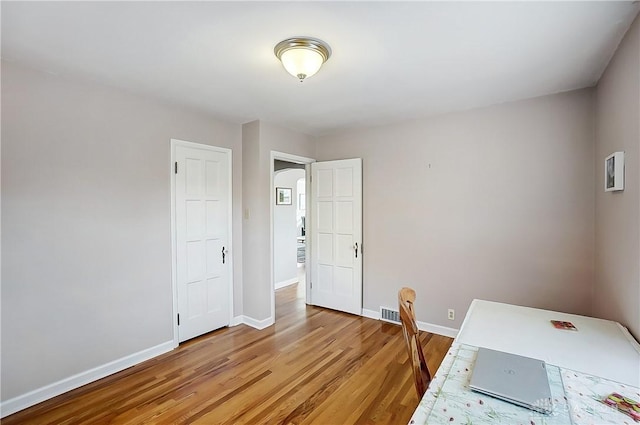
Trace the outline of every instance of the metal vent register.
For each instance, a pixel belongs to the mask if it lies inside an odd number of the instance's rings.
[[[380,320],[392,323],[399,324],[401,323],[399,315],[399,311],[394,310],[384,307],[380,307]]]

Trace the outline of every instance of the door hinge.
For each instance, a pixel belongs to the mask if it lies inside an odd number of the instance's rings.
[[[180,314],[177,314],[177,325],[180,326]]]
[[[178,164],[176,160],[175,165],[175,169],[174,167],[175,171],[175,175],[176,174],[178,173]]]
[[[310,287],[312,290],[313,285],[312,281],[311,283],[310,281]]]

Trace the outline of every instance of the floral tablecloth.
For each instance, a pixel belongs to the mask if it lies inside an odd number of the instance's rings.
[[[427,424],[432,425],[445,424],[486,425],[490,424],[527,425],[599,425],[618,424],[639,425],[629,417],[600,402],[602,398],[612,392],[618,392],[630,398],[640,400],[640,389],[578,372],[547,364],[547,370],[553,401],[553,411],[549,416],[468,390],[468,386],[478,348],[454,343],[445,357],[438,371],[410,421],[410,424]]]

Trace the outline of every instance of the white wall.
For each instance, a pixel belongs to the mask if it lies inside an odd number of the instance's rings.
[[[640,18],[636,18],[598,84],[597,90],[596,127],[595,185],[596,207],[596,271],[594,299],[594,312],[599,316],[618,321],[626,325],[636,337],[640,339],[640,174],[638,170],[640,163]],[[623,192],[604,192],[604,158],[615,151],[625,151],[625,187]]]
[[[273,290],[271,279],[271,242],[270,238],[271,226],[271,152],[275,151],[310,158],[314,157],[315,145],[313,137],[292,131],[261,121],[255,121],[243,125],[243,202],[244,212],[243,245],[244,261],[243,280],[244,290],[243,307],[245,316],[255,320],[256,326],[267,326],[271,320],[271,298]]]
[[[242,314],[241,128],[177,106],[170,106],[90,83],[69,80],[2,62],[2,305],[1,390],[4,401],[107,363],[172,340],[173,336],[170,223],[170,139],[174,138],[225,147],[233,149],[233,220],[235,311]]]
[[[417,320],[449,327],[458,327],[473,297],[577,313],[590,313],[593,282],[594,213],[594,158],[592,90],[588,89],[399,124],[351,131],[320,138],[317,144],[317,160],[363,157],[364,235],[364,283],[363,308],[377,311],[380,306],[396,306],[398,288],[406,285],[417,289]],[[454,322],[446,319],[447,308],[454,308],[457,314]]]
[[[242,167],[243,179],[242,184],[243,212],[243,314],[258,320],[264,320],[267,316],[257,316],[262,298],[268,298],[269,294],[263,294],[262,297],[252,296],[260,282],[265,278],[264,273],[268,276],[269,259],[260,252],[269,244],[269,234],[264,231],[269,229],[269,219],[268,212],[262,211],[266,202],[267,206],[269,194],[260,183],[264,181],[264,172],[270,174],[268,170],[261,172],[261,167],[267,167],[260,155],[260,121],[254,121],[242,125],[242,142],[243,162]],[[267,190],[271,189],[267,185]]]
[[[305,176],[305,171],[301,169],[287,169],[275,173],[273,191],[277,187],[292,188],[292,205],[275,205],[273,210],[274,266],[274,281],[277,288],[290,284],[297,280],[297,237],[299,234],[296,215],[298,194],[297,181]]]

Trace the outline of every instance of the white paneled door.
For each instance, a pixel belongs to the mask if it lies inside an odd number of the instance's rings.
[[[179,342],[181,342],[229,324],[230,310],[230,263],[229,240],[230,171],[231,155],[230,151],[190,144],[177,144],[175,148],[175,206],[176,274]]]
[[[362,311],[362,160],[354,159],[311,163],[312,194],[311,199],[312,218],[311,249],[311,304],[360,315]]]

